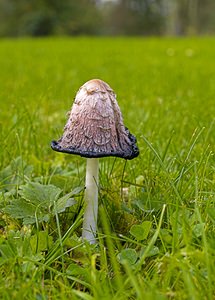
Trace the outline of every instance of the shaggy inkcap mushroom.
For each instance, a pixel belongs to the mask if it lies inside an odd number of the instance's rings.
[[[136,139],[123,124],[123,121],[120,109],[117,103],[115,94],[108,84],[98,79],[94,79],[87,82],[79,89],[72,107],[68,121],[65,127],[63,136],[57,141],[53,141],[51,145],[52,149],[59,152],[74,154],[89,158],[112,156],[120,157],[126,159],[132,159],[139,155],[139,151],[136,145]]]
[[[114,156],[126,159],[132,159],[139,155],[139,151],[136,145],[136,139],[123,124],[122,116],[113,91],[108,84],[99,79],[95,79],[87,82],[81,87],[77,94],[73,105],[70,114],[68,121],[65,127],[63,136],[57,141],[53,141],[51,144],[52,149],[56,151],[79,155],[87,158],[86,174],[85,193],[84,197],[86,204],[84,215],[82,238],[86,240],[91,244],[96,243],[98,202],[99,172],[99,157]]]

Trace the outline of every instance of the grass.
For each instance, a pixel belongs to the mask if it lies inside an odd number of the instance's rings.
[[[215,299],[215,178],[214,174],[215,114],[215,85],[214,38],[167,39],[115,38],[82,38],[0,40],[1,85],[0,94],[0,192],[0,287],[1,299],[148,299]],[[131,161],[111,158],[101,159],[99,200],[100,204],[98,245],[89,245],[80,240],[83,211],[83,197],[85,158],[57,153],[50,149],[50,141],[60,137],[66,120],[66,112],[70,109],[76,92],[83,83],[92,78],[100,78],[108,82],[115,91],[123,114],[125,124],[137,138],[141,156]]]

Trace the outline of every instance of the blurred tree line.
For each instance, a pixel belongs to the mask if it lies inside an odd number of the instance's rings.
[[[58,35],[163,35],[167,34],[174,35],[203,34],[215,34],[215,0],[115,0],[15,0],[0,0],[0,36],[35,36]]]

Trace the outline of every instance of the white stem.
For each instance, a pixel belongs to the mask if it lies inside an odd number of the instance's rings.
[[[84,216],[83,227],[82,238],[87,240],[88,241],[92,244],[96,243],[96,233],[97,225],[98,203],[98,194],[99,172],[99,159],[97,158],[88,158],[87,160],[86,173],[85,199],[86,204]]]

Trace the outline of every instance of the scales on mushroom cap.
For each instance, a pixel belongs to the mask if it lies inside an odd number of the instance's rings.
[[[65,126],[63,136],[57,141],[53,141],[51,145],[52,149],[56,151],[79,155],[84,157],[91,158],[111,156],[121,157],[127,159],[131,159],[139,155],[139,151],[136,145],[136,139],[124,125],[120,109],[116,100],[115,94],[108,84],[101,80],[97,79],[93,79],[85,83],[79,90],[77,94],[66,125]]]

